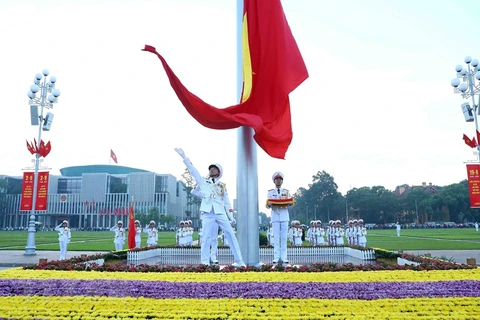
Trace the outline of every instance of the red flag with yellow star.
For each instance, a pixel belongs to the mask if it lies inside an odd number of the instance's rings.
[[[255,132],[254,138],[258,145],[270,156],[283,159],[292,139],[292,132],[289,94],[308,77],[308,72],[298,47],[286,19],[280,0],[244,0],[243,25],[242,29],[243,75],[243,93],[240,103],[223,109],[217,108],[205,102],[189,91],[180,81],[162,56],[152,46],[146,45],[143,50],[156,54],[161,61],[172,86],[178,97],[188,112],[203,126],[213,129],[230,129],[242,126],[251,126]]]

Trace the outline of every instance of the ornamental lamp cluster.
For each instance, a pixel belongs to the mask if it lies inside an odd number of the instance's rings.
[[[468,55],[464,60],[466,67],[458,64],[455,68],[457,75],[457,77],[451,80],[451,84],[454,88],[454,93],[461,94],[463,99],[471,98],[471,106],[468,101],[461,105],[464,116],[466,122],[475,122],[477,127],[477,115],[480,110],[475,102],[474,96],[480,94],[480,63],[478,59],[473,59]]]
[[[45,69],[40,73],[35,74],[34,84],[30,86],[30,90],[27,94],[30,99],[29,104],[31,108],[31,125],[39,125],[43,131],[49,131],[53,120],[53,114],[49,112],[43,117],[43,108],[52,109],[54,104],[58,102],[58,98],[60,95],[60,90],[55,88],[56,81],[56,77],[52,76],[48,79],[49,71]],[[40,116],[38,112],[38,107],[41,106]]]

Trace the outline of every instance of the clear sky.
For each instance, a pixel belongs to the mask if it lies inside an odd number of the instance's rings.
[[[0,174],[21,176],[24,168],[32,166],[32,157],[25,147],[25,139],[31,141],[38,136],[38,126],[31,126],[27,94],[35,74],[46,68],[55,76],[62,95],[52,111],[55,115],[51,131],[42,133],[42,140],[51,141],[52,151],[43,163],[56,175],[62,167],[110,163],[110,149],[114,150],[120,164],[181,177],[185,167],[173,147],[181,147],[200,171],[206,174],[208,165],[217,162],[223,164],[225,181],[232,199],[236,194],[237,130],[216,131],[201,126],[185,111],[170,86],[159,61],[154,55],[141,51],[145,44],[155,46],[188,88],[207,102],[222,108],[236,103],[236,0],[129,0],[51,1],[1,0],[0,5],[0,50],[2,103]],[[259,207],[262,211],[273,172],[278,170],[285,174],[284,186],[293,192],[311,183],[313,174],[323,170],[333,176],[343,195],[351,188],[380,185],[390,190],[401,184],[418,185],[424,182],[443,186],[466,179],[465,162],[476,157],[461,139],[464,133],[471,137],[476,133],[474,123],[465,123],[460,106],[465,100],[454,93],[449,81],[455,77],[455,65],[462,64],[466,55],[480,59],[479,20],[480,1],[416,0],[282,0],[284,10],[311,76],[291,94],[293,141],[284,160],[272,159],[258,147]]]

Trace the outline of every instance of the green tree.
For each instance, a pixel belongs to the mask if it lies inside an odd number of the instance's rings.
[[[382,186],[375,186],[371,188],[369,187],[355,188],[347,192],[347,196],[349,215],[352,219],[357,219],[362,218],[365,223],[373,223],[382,224],[392,222],[398,214],[398,201],[394,193],[386,189]]]

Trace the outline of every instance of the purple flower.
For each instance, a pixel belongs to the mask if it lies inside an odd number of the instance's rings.
[[[177,282],[155,281],[103,280],[24,280],[0,279],[0,296],[20,295],[27,296],[98,296],[121,297],[176,298],[195,298],[199,299],[218,298],[279,298],[288,299],[295,298],[304,299],[308,298],[329,299],[355,299],[368,300],[388,298],[452,297],[480,297],[480,281],[467,280],[457,281],[411,282],[357,282],[353,283],[291,282],[280,282],[276,283],[266,282]]]

